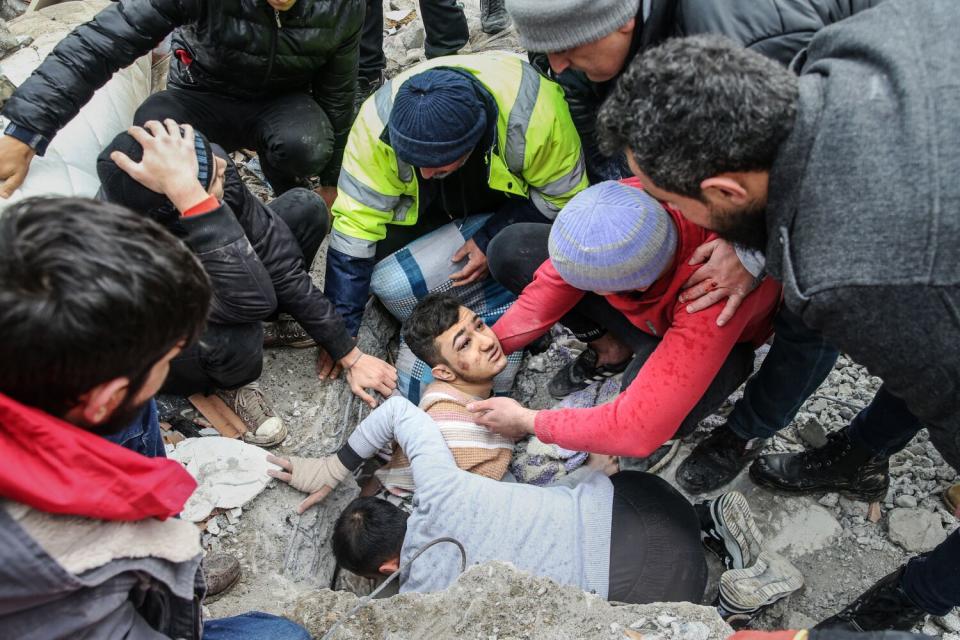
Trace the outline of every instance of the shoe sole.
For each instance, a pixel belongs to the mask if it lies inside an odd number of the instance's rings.
[[[226,595],[229,591],[233,589],[240,580],[242,576],[242,571],[240,571],[233,580],[220,591],[213,595],[205,595],[203,602],[205,604],[214,603]]]
[[[780,555],[771,552],[763,551],[753,565],[747,568],[730,570],[722,574],[720,581],[720,600],[723,607],[734,613],[751,613],[773,604],[799,590],[804,584],[803,575],[794,565]],[[761,580],[764,573],[772,574]]]
[[[756,474],[752,465],[749,471],[750,479],[757,485],[776,492],[788,495],[810,495],[832,493],[837,493],[847,498],[852,500],[870,503],[877,502],[882,502],[886,496],[888,489],[886,489],[881,493],[862,494],[850,489],[839,489],[835,487],[799,488],[785,487]]]
[[[732,491],[721,496],[710,504],[710,511],[725,548],[731,559],[731,569],[738,570],[753,564],[762,553],[763,537],[757,526],[746,498],[740,492]]]

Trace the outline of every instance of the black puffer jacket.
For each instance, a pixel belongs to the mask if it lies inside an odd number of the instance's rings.
[[[330,173],[336,177],[352,119],[359,49],[359,37],[364,15],[364,0],[298,0],[290,10],[276,13],[265,0],[119,0],[70,33],[18,89],[2,111],[12,122],[51,139],[114,73],[148,52],[175,29],[174,48],[186,49],[193,59],[188,77],[179,60],[172,63],[170,83],[241,98],[301,91],[310,92],[327,114],[334,129],[335,149]]]
[[[787,66],[795,55],[805,48],[814,34],[824,27],[879,3],[883,0],[651,0],[649,14],[644,19],[642,1],[637,16],[632,46],[624,70],[637,54],[670,38],[712,33],[724,35]],[[582,72],[567,70],[557,76],[551,72],[546,54],[533,54],[530,59],[536,67],[563,86],[573,119],[582,141],[591,183],[621,177],[613,174],[619,167],[611,167],[611,160],[601,154],[596,140],[595,123],[600,106],[614,86],[617,78],[601,83],[590,82]],[[619,168],[626,171],[625,165]]]

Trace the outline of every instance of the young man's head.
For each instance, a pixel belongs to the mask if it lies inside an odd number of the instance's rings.
[[[773,61],[719,36],[700,36],[671,40],[642,54],[631,64],[598,116],[598,130],[604,150],[612,154],[625,150],[629,164],[651,195],[674,206],[695,224],[715,231],[730,240],[763,250],[766,245],[765,213],[768,177],[779,148],[792,129],[796,111],[798,78]]]
[[[78,198],[27,199],[6,209],[0,217],[0,363],[0,392],[21,403],[39,409],[97,433],[108,434],[126,426],[162,385],[172,360],[181,348],[195,339],[205,324],[211,291],[205,271],[187,247],[154,222],[115,205]]]
[[[558,74],[569,68],[583,72],[592,82],[605,82],[617,76],[624,68],[631,49],[641,0],[554,0],[548,3],[541,0],[507,0],[506,7],[517,29],[521,45],[529,51],[547,54],[552,70]]]
[[[158,193],[141,184],[118,166],[110,156],[115,152],[121,152],[137,163],[141,162],[143,155],[143,146],[127,132],[122,132],[98,155],[97,170],[101,183],[101,194],[110,202],[127,207],[160,223],[169,229],[174,228],[181,214],[164,194]],[[223,199],[227,161],[216,153],[213,146],[201,132],[195,131],[194,145],[198,168],[197,178],[203,188],[219,200]]]
[[[615,181],[607,181],[590,187],[573,197],[556,218],[550,232],[548,247],[551,263],[561,277],[569,284],[581,290],[603,294],[646,290],[673,266],[678,240],[677,229],[673,219],[658,201],[640,189]]]
[[[418,303],[410,317],[404,322],[403,337],[413,354],[431,366],[434,378],[449,383],[488,384],[506,367],[507,359],[496,336],[480,317],[448,294],[431,294]]]
[[[332,537],[332,547],[335,558],[341,566],[358,575],[371,578],[390,574],[398,569],[402,545],[406,533],[408,513],[382,499],[371,497],[360,497],[351,502],[337,520]]]
[[[389,142],[399,160],[419,169],[423,179],[443,179],[463,166],[476,146],[481,142],[488,127],[486,102],[476,82],[463,73],[449,69],[440,68],[428,70],[412,76],[403,82],[395,97],[388,124]]]

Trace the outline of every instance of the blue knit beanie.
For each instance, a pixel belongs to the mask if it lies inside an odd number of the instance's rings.
[[[480,140],[487,126],[487,117],[484,103],[472,81],[460,73],[447,69],[434,69],[413,76],[404,82],[396,95],[388,123],[390,143],[398,158],[412,166],[433,168],[445,166],[459,159],[473,149]]]
[[[549,254],[553,265],[561,277],[572,286],[585,291],[626,292],[648,287],[672,264],[677,245],[677,231],[671,216],[657,201],[642,190],[613,181],[607,181],[589,188],[575,196],[562,210],[553,224],[549,238]]]

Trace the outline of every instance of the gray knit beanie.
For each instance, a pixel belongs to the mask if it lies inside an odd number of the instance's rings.
[[[572,48],[597,40],[619,29],[638,13],[641,0],[506,0],[506,7],[516,27],[521,45],[530,52],[549,53]]]

